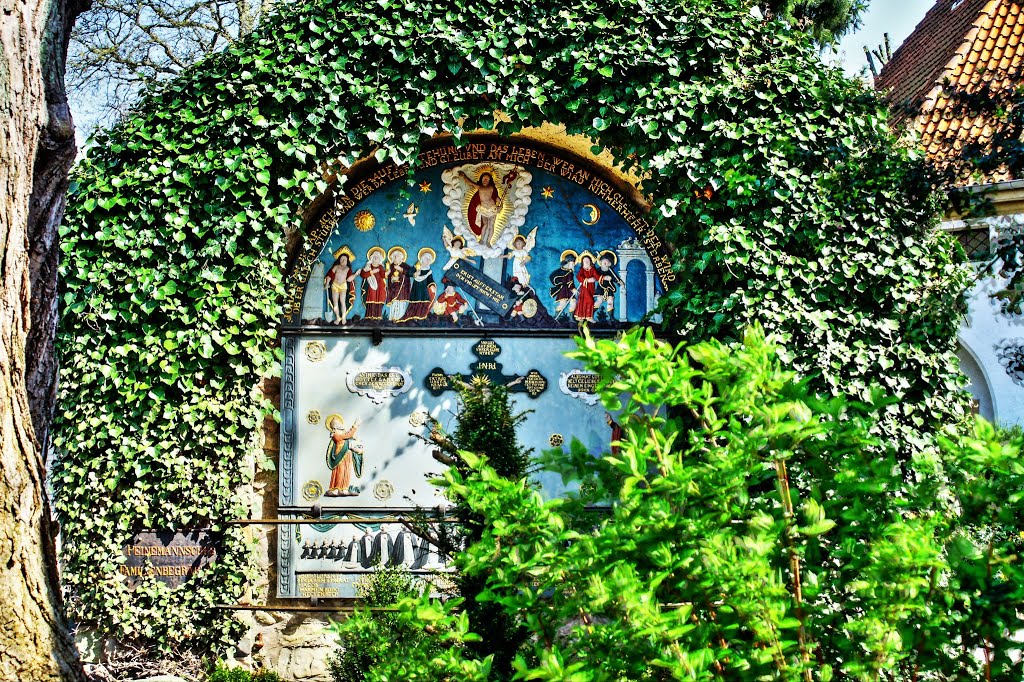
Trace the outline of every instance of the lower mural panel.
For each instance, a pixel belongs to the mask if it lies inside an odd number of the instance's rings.
[[[319,331],[284,336],[278,514],[283,519],[316,518],[318,523],[283,526],[278,550],[280,571],[278,590],[280,597],[358,597],[357,578],[379,566],[402,566],[424,575],[446,570],[445,562],[431,542],[396,520],[398,515],[443,514],[450,503],[432,481],[445,466],[435,458],[431,432],[454,433],[458,428],[459,384],[507,387],[513,411],[525,417],[516,432],[519,444],[536,457],[551,449],[564,451],[576,441],[595,456],[612,448],[620,433],[617,414],[605,411],[597,393],[598,377],[566,354],[578,347],[570,337],[412,336],[389,335],[380,339],[356,334],[331,335]],[[557,471],[532,471],[530,481],[547,500],[574,493],[576,484],[564,482]]]
[[[306,523],[282,526],[279,538],[278,561],[280,572],[278,597],[317,598],[354,598],[359,596],[357,584],[360,578],[382,567],[404,567],[412,573],[439,584],[446,582],[445,575],[450,570],[445,556],[426,535],[436,536],[439,526],[433,525],[425,532],[408,524],[392,521],[393,515],[355,515],[325,518],[323,523]]]

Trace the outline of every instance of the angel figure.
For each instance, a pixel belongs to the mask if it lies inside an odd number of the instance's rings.
[[[512,259],[512,277],[518,281],[524,288],[529,287],[530,281],[530,275],[525,265],[533,258],[528,254],[535,246],[538,227],[534,227],[527,237],[517,233],[513,239],[508,253],[501,258]]]
[[[443,232],[443,242],[450,255],[449,259],[442,269],[445,271],[449,270],[458,260],[467,260],[477,255],[471,248],[467,248],[465,241],[461,236],[454,235],[448,227],[444,225]]]

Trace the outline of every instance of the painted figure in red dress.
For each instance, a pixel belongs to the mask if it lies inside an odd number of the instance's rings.
[[[435,314],[443,317],[447,316],[454,322],[458,321],[459,315],[465,313],[469,307],[468,301],[456,291],[454,285],[449,281],[445,281],[446,287],[442,295],[437,298],[434,308]]]
[[[580,256],[580,268],[576,276],[579,283],[576,307],[574,313],[575,318],[580,321],[594,322],[595,300],[595,290],[598,279],[598,273],[594,266],[592,254],[585,251]]]
[[[365,319],[372,320],[380,320],[382,316],[383,306],[387,299],[387,292],[385,268],[383,264],[386,254],[382,247],[373,247],[367,253],[367,264],[358,272],[363,279],[362,290],[365,309]]]

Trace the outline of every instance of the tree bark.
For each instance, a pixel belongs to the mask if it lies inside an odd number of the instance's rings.
[[[0,115],[6,128],[0,138],[0,279],[0,537],[0,678],[4,680],[84,680],[81,664],[65,618],[58,579],[54,543],[55,532],[44,490],[48,429],[55,401],[56,369],[53,347],[57,307],[57,228],[63,215],[68,171],[75,155],[74,129],[64,90],[64,65],[70,28],[89,0],[0,0]]]

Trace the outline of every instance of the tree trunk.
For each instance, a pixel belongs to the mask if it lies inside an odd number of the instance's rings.
[[[44,461],[55,394],[56,377],[53,344],[57,307],[56,284],[58,256],[57,227],[63,215],[68,170],[75,157],[73,126],[64,91],[63,76],[69,30],[89,0],[0,0],[0,115],[6,128],[0,136],[0,309],[0,596],[0,680],[84,680],[79,658],[66,623],[57,574],[53,525],[44,491]]]

